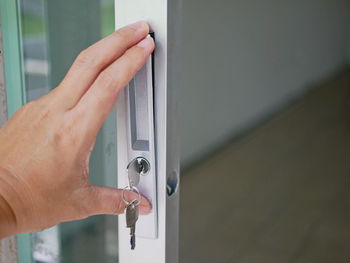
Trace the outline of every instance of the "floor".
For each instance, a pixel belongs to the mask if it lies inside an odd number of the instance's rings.
[[[343,72],[335,78],[313,89],[295,105],[245,136],[203,163],[186,172],[182,178],[181,200],[180,263],[237,262],[241,263],[274,262],[295,263],[350,262],[350,72]]]

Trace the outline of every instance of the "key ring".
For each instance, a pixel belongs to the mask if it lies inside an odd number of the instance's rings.
[[[132,187],[126,186],[122,191],[122,198],[126,205],[132,204],[131,203],[136,201],[137,202],[133,205],[138,206],[141,202],[141,195],[138,189],[134,186]],[[134,199],[131,201],[130,202],[126,200],[125,195],[125,191],[127,190],[129,189],[134,192],[138,194],[138,199]]]

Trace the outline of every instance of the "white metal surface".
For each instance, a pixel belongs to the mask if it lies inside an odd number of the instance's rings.
[[[167,193],[167,179],[170,175],[178,181],[179,172],[178,141],[175,120],[177,106],[175,102],[174,92],[169,92],[169,80],[173,81],[174,77],[169,78],[169,71],[173,75],[176,71],[172,69],[176,64],[172,59],[170,64],[168,58],[174,56],[172,52],[176,47],[175,43],[168,44],[168,40],[173,37],[173,27],[169,25],[169,20],[175,18],[171,6],[180,1],[174,0],[170,3],[166,0],[115,0],[116,20],[116,28],[141,20],[147,20],[155,34],[156,49],[154,55],[154,90],[155,154],[155,166],[156,180],[157,206],[155,211],[157,216],[157,238],[144,238],[140,234],[153,224],[145,221],[141,216],[136,226],[136,250],[130,250],[129,231],[126,227],[125,216],[119,216],[119,262],[124,263],[141,262],[145,263],[178,262],[178,208],[179,192],[175,190],[170,197]],[[117,108],[117,122],[118,162],[118,184],[120,188],[125,187],[128,183],[126,172],[126,168],[132,157],[128,154],[130,133],[128,126],[128,100],[127,93],[125,89],[120,95]]]

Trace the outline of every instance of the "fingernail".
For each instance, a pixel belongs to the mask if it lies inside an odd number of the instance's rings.
[[[147,48],[151,46],[153,40],[151,39],[153,38],[147,37],[146,38],[139,42],[137,45],[138,46],[143,48]]]
[[[138,22],[128,25],[130,27],[137,30],[138,29],[145,27],[145,22],[143,21],[138,21]]]

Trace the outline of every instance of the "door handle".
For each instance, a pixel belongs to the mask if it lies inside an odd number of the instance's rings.
[[[126,88],[127,139],[128,137],[127,149],[128,163],[126,176],[128,176],[129,170],[134,168],[128,166],[136,160],[141,158],[145,159],[148,164],[147,172],[141,172],[136,186],[140,193],[148,199],[152,205],[152,212],[145,216],[140,217],[137,223],[136,232],[136,236],[147,238],[157,238],[157,195],[156,186],[157,182],[156,178],[157,176],[155,154],[156,149],[155,140],[154,96],[154,77],[153,53],[147,60],[146,64],[136,73],[135,77],[131,80]],[[154,38],[153,32],[150,36]]]

